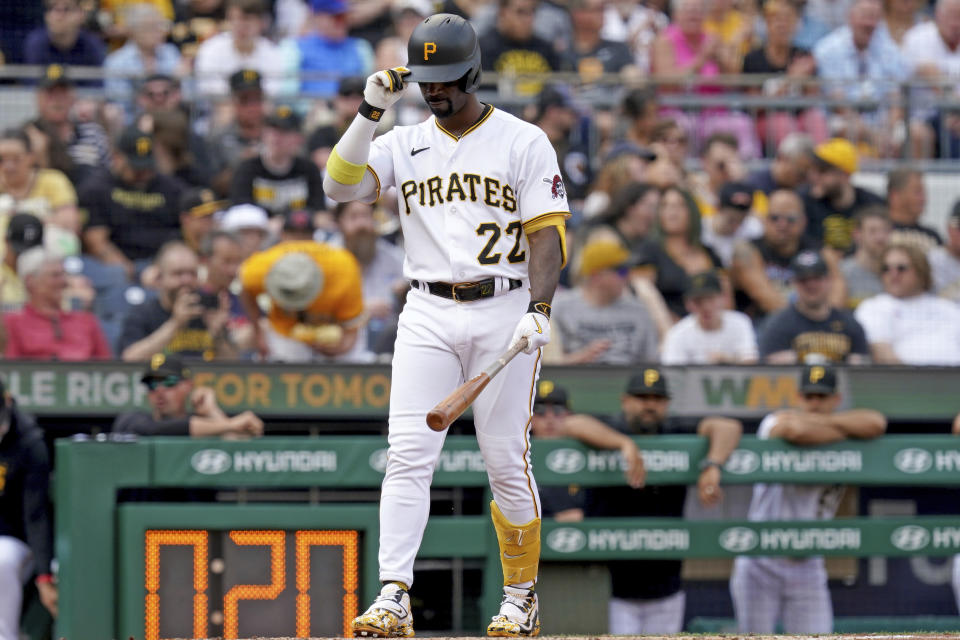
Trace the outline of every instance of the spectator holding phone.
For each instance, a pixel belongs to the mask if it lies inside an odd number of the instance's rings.
[[[236,349],[230,340],[226,327],[230,311],[228,299],[224,291],[215,296],[201,294],[198,290],[198,258],[195,252],[181,241],[172,241],[162,246],[155,259],[158,275],[159,295],[132,309],[125,318],[117,349],[124,361],[145,361],[156,353],[178,353],[183,356],[201,357],[205,360],[236,358]]]

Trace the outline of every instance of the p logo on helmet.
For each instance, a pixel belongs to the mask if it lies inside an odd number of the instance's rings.
[[[435,42],[424,42],[424,53],[423,57],[424,61],[428,61],[431,54],[436,53],[437,49]]]
[[[825,369],[821,366],[815,366],[811,368],[809,375],[809,381],[814,384],[822,380],[825,374]]]
[[[660,376],[659,372],[654,369],[646,369],[644,372],[644,384],[649,387],[652,387],[659,380]]]

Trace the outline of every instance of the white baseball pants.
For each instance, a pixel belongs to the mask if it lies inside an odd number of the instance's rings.
[[[412,288],[400,317],[392,367],[387,466],[381,492],[379,565],[381,581],[400,581],[411,586],[413,579],[413,566],[430,510],[430,483],[446,434],[432,431],[425,423],[426,413],[464,381],[476,376],[507,349],[516,323],[525,312],[529,302],[528,291],[523,287],[494,297],[461,304]],[[489,384],[472,406],[479,447],[482,452],[493,496],[502,513],[513,523],[524,524],[540,515],[539,499],[530,463],[529,426],[540,355],[519,353]]]
[[[795,560],[781,557],[753,557],[741,556],[736,558],[730,582],[730,589],[737,621],[739,633],[773,634],[778,620],[782,622],[784,632],[788,634],[832,634],[833,620],[832,605],[828,588],[826,571],[822,557],[799,558]]]
[[[685,608],[685,594],[682,590],[664,598],[648,600],[611,598],[608,606],[609,622],[609,633],[615,635],[634,635],[647,634],[664,635],[681,633]]]
[[[0,536],[0,640],[19,640],[19,622],[21,613],[23,589],[24,585],[32,570],[32,553],[27,545],[19,539],[9,536]]]

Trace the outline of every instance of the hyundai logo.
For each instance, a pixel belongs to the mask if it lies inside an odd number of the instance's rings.
[[[914,525],[908,525],[897,528],[891,535],[891,543],[899,549],[906,551],[914,551],[922,549],[927,546],[930,540],[930,533],[926,528]]]
[[[567,527],[563,527],[554,530],[548,534],[546,540],[548,547],[555,551],[562,553],[572,553],[581,550],[586,544],[586,534],[578,529]]]
[[[930,469],[933,463],[933,457],[928,451],[917,448],[907,448],[897,452],[894,457],[894,464],[897,469],[903,473],[912,474],[922,473]]]
[[[570,474],[578,472],[584,468],[586,461],[585,456],[582,452],[575,449],[561,448],[550,452],[547,456],[545,462],[548,469],[553,472],[559,474]]]
[[[742,553],[753,549],[759,544],[759,536],[754,530],[744,527],[732,527],[721,532],[718,542],[722,548],[733,553]]]
[[[379,449],[373,452],[368,459],[370,467],[375,471],[379,473],[385,473],[387,464],[387,448]]]
[[[724,466],[724,470],[737,475],[741,475],[751,473],[757,470],[760,466],[760,459],[757,453],[748,450],[740,449],[736,449],[732,453]]]
[[[215,475],[223,473],[227,471],[231,468],[232,460],[231,455],[225,451],[217,449],[205,449],[196,452],[191,458],[191,467],[197,472],[206,475]]]

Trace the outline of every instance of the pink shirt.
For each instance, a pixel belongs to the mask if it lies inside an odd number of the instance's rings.
[[[7,342],[4,354],[8,359],[20,359],[78,361],[97,359],[110,359],[112,355],[110,348],[95,316],[87,312],[60,312],[55,319],[41,314],[28,303],[20,312],[4,314],[3,319],[7,334]]]
[[[671,24],[664,32],[665,37],[671,42],[674,53],[675,63],[679,66],[689,65],[696,57],[699,49],[706,37],[705,31],[700,36],[697,49],[692,48],[688,40],[677,25]],[[712,77],[720,74],[720,69],[716,61],[710,60],[703,65],[698,72],[699,77]],[[722,88],[715,86],[710,87],[698,84],[697,90],[701,93],[715,93],[722,92]]]

